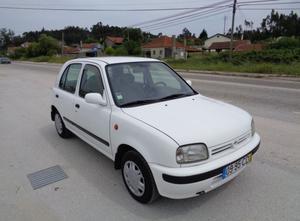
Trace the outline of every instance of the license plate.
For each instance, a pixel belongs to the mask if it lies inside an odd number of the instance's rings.
[[[222,177],[224,179],[229,176],[235,173],[245,166],[247,164],[251,162],[252,160],[252,153],[251,153],[234,162],[223,168]]]

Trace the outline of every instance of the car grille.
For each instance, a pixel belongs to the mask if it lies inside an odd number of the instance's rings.
[[[245,144],[249,139],[251,137],[251,133],[246,133],[248,134],[241,135],[241,136],[234,139],[228,142],[224,143],[220,145],[215,146],[211,148],[211,155],[215,155],[226,151],[227,150],[235,148],[238,148]]]

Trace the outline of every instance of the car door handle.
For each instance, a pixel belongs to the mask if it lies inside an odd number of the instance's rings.
[[[79,104],[75,104],[75,107],[79,109],[80,107],[80,105]]]
[[[59,95],[57,94],[54,96],[57,98],[59,98]]]

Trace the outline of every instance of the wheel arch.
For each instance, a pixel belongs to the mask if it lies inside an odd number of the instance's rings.
[[[59,113],[57,109],[54,105],[51,105],[51,120],[54,121],[55,113]]]
[[[119,144],[117,151],[115,155],[114,162],[114,167],[115,169],[119,169],[121,168],[121,164],[123,156],[129,151],[134,151],[136,152],[144,158],[144,160],[145,160],[144,156],[135,148],[130,145],[126,144],[121,144],[120,146]]]

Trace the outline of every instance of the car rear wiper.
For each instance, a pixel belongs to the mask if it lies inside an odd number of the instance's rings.
[[[128,107],[141,105],[153,103],[157,101],[156,99],[153,100],[151,99],[147,100],[138,100],[130,102],[120,105],[120,107]]]

